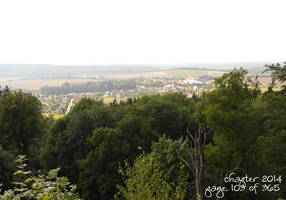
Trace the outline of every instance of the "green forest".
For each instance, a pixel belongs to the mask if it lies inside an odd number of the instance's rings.
[[[136,98],[132,98],[127,101],[108,105],[90,98],[83,98],[62,118],[55,120],[52,116],[48,117],[41,114],[41,102],[34,96],[18,91],[10,91],[8,87],[1,87],[0,99],[0,199],[39,199],[43,200],[56,199],[115,200],[201,200],[205,199],[250,200],[278,200],[286,197],[286,120],[286,87],[282,87],[279,91],[273,89],[277,81],[286,84],[286,64],[278,64],[266,65],[266,71],[271,73],[272,83],[264,93],[260,92],[259,81],[248,78],[247,70],[242,68],[226,73],[214,80],[215,89],[188,99],[184,93],[172,93],[161,95],[148,95]],[[257,177],[256,182],[260,185],[254,190],[254,183],[246,178],[239,181],[235,177]]]

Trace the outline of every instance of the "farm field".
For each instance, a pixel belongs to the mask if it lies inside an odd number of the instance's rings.
[[[264,93],[268,91],[268,87],[267,87],[262,86],[258,88],[260,89],[262,93]],[[275,87],[274,89],[273,87],[273,91],[279,91],[282,89],[280,88]],[[254,87],[249,87],[251,89]]]
[[[39,90],[41,87],[46,86],[59,86],[66,82],[72,83],[87,82],[97,81],[94,79],[83,79],[85,78],[79,79],[81,78],[77,79],[25,79],[9,78],[5,78],[5,80],[1,78],[0,79],[0,85],[5,86],[3,85],[7,85],[11,88],[18,88],[30,90]]]
[[[125,98],[119,98],[105,97],[104,99],[103,97],[103,102],[106,104],[112,103],[114,100],[115,98],[118,103],[121,101],[123,101],[127,99]]]
[[[64,114],[55,114],[43,113],[44,116],[47,117],[50,115],[56,120],[64,117]]]
[[[166,73],[166,77],[171,78],[178,78],[193,79],[197,79],[202,76],[210,76],[215,78],[221,76],[221,75],[226,72],[217,71],[199,70],[171,70],[164,72]]]
[[[104,76],[106,78],[119,79],[144,78],[179,78],[192,79],[196,79],[200,77],[201,76],[206,76],[217,77],[221,76],[224,72],[220,71],[198,70],[178,69],[174,70],[169,70],[154,72],[137,73],[123,74],[116,74]]]

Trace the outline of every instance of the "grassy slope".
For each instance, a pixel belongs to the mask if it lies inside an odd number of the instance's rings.
[[[217,77],[221,76],[224,72],[216,71],[198,70],[169,70],[171,71],[166,71],[166,76],[169,78],[174,78],[172,77],[179,78],[193,79],[197,79],[201,76],[206,76]]]

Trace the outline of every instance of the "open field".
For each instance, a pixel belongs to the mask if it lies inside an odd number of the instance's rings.
[[[221,76],[224,72],[218,71],[198,70],[185,70],[179,69],[177,70],[170,70],[154,72],[135,73],[125,74],[121,74],[105,75],[104,78],[117,79],[123,79],[142,78],[179,78],[192,79],[196,79],[200,77],[201,76],[206,76],[217,77]]]
[[[48,85],[49,86],[59,86],[66,82],[73,83],[86,82],[97,81],[93,79],[19,79],[15,78],[13,79],[9,78],[5,78],[5,80],[1,78],[0,79],[0,85],[2,86],[7,85],[12,88],[18,88],[30,90],[37,90],[44,86]]]
[[[123,101],[127,99],[123,98],[119,98],[105,97],[104,99],[103,97],[103,102],[106,104],[112,103],[115,98],[117,102],[118,104],[122,99]]]
[[[165,72],[168,78],[178,78],[193,79],[197,79],[202,76],[206,76],[217,77],[221,76],[221,75],[226,72],[217,71],[199,70],[170,70]]]
[[[166,72],[162,71],[157,71],[159,72],[151,72],[137,73],[133,73],[119,74],[105,75],[104,78],[117,79],[126,79],[143,78],[153,78],[158,77],[160,78],[165,77],[167,76]]]
[[[64,117],[64,115],[62,114],[52,114],[53,118],[56,120]],[[47,117],[51,114],[47,113],[42,114],[46,117]]]
[[[260,86],[259,89],[260,89],[262,93],[264,93],[268,91],[268,87],[266,87]],[[274,89],[273,87],[273,91],[279,91],[282,89],[280,88],[275,87]],[[252,89],[255,87],[250,87],[248,88]]]

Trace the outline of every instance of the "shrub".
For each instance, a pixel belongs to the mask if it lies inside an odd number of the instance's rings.
[[[12,175],[18,176],[20,181],[13,183],[17,186],[13,189],[6,190],[0,197],[1,200],[19,200],[23,199],[36,200],[80,200],[79,196],[76,192],[76,185],[70,185],[68,178],[64,177],[58,177],[58,171],[61,169],[59,168],[49,171],[47,175],[43,175],[39,173],[38,175],[34,176],[30,170],[26,170],[27,165],[26,163],[27,159],[26,156],[20,155],[15,162],[19,163],[18,170]]]

